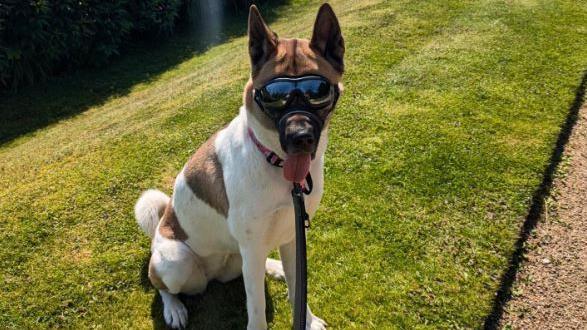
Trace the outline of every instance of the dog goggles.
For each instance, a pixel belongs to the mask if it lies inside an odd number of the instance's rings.
[[[331,84],[326,78],[315,75],[310,76],[294,77],[280,77],[273,79],[262,87],[254,90],[254,98],[257,103],[266,114],[275,120],[282,115],[284,110],[290,108],[300,108],[306,110],[314,110],[323,109],[330,106],[334,106],[338,98],[339,94],[338,86]]]

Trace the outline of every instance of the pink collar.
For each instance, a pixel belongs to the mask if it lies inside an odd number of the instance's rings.
[[[283,167],[283,159],[280,158],[277,154],[266,147],[257,139],[253,132],[251,128],[248,128],[248,134],[251,139],[257,147],[260,152],[264,155],[267,162],[274,166],[279,167]]]

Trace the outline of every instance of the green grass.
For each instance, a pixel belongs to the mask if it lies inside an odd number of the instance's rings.
[[[424,1],[336,0],[331,2],[340,18],[347,45],[345,90],[333,119],[326,165],[326,194],[309,235],[309,300],[314,312],[334,328],[480,328],[489,311],[533,194],[539,183],[587,62],[587,4],[576,1]],[[236,114],[249,70],[243,17],[235,18],[220,43],[207,47],[188,35],[178,37],[146,54],[137,50],[105,70],[58,78],[16,95],[1,94],[0,151],[0,328],[90,327],[145,328],[162,325],[160,300],[145,278],[150,241],[138,231],[131,210],[141,190],[155,186],[169,193],[173,178],[196,147]],[[188,299],[191,325],[203,328],[243,328],[246,320],[242,279],[223,285],[213,283],[204,295]],[[296,0],[274,8],[272,27],[282,36],[308,37],[319,2]],[[287,303],[284,283],[267,280],[268,314],[272,328],[289,329],[291,314]]]

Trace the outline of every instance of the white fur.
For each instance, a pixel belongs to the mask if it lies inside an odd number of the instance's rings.
[[[161,291],[166,322],[173,327],[185,326],[187,320],[185,308],[173,293],[195,293],[203,291],[210,280],[229,281],[243,274],[247,298],[248,329],[266,329],[264,275],[266,271],[274,277],[287,279],[290,303],[293,303],[295,263],[295,235],[293,206],[290,192],[293,185],[283,178],[282,169],[271,166],[247,135],[247,128],[251,127],[260,141],[283,157],[277,133],[264,128],[242,107],[239,114],[226,128],[219,132],[214,142],[215,149],[222,167],[229,207],[227,219],[195,195],[187,184],[182,170],[177,177],[172,198],[172,203],[179,222],[188,237],[185,242],[170,240],[155,232],[152,249],[152,262],[158,274],[169,290]],[[311,164],[310,170],[314,184],[314,191],[304,199],[308,213],[312,218],[317,209],[323,192],[323,159],[327,141],[326,128],[322,134],[315,158]],[[147,233],[151,233],[151,222],[163,199],[152,191],[147,191],[137,204],[136,213],[139,224]],[[326,323],[312,314],[308,308],[308,329],[324,329]],[[267,259],[269,252],[279,247],[283,265],[277,260]]]
[[[185,327],[188,317],[188,312],[186,308],[176,295],[171,294],[164,291],[160,291],[160,292],[164,307],[164,318],[166,322],[170,327],[175,328],[180,328]]]
[[[275,279],[280,280],[285,280],[285,273],[284,271],[282,262],[279,260],[268,258],[266,261],[265,267],[267,275],[268,275]]]
[[[159,190],[151,189],[142,193],[142,194],[135,206],[134,211],[136,220],[139,226],[149,237],[153,238],[159,221],[159,214],[161,210],[163,210],[169,201],[169,197]]]

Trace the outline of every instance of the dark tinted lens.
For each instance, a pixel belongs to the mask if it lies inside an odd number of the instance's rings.
[[[266,107],[273,108],[280,108],[285,106],[292,90],[293,84],[290,82],[282,82],[278,81],[269,84],[264,87],[260,90],[260,100],[264,103]]]
[[[309,103],[316,106],[325,105],[332,101],[332,91],[330,83],[324,80],[320,79],[314,80],[307,80],[299,82],[298,87],[303,93]]]

